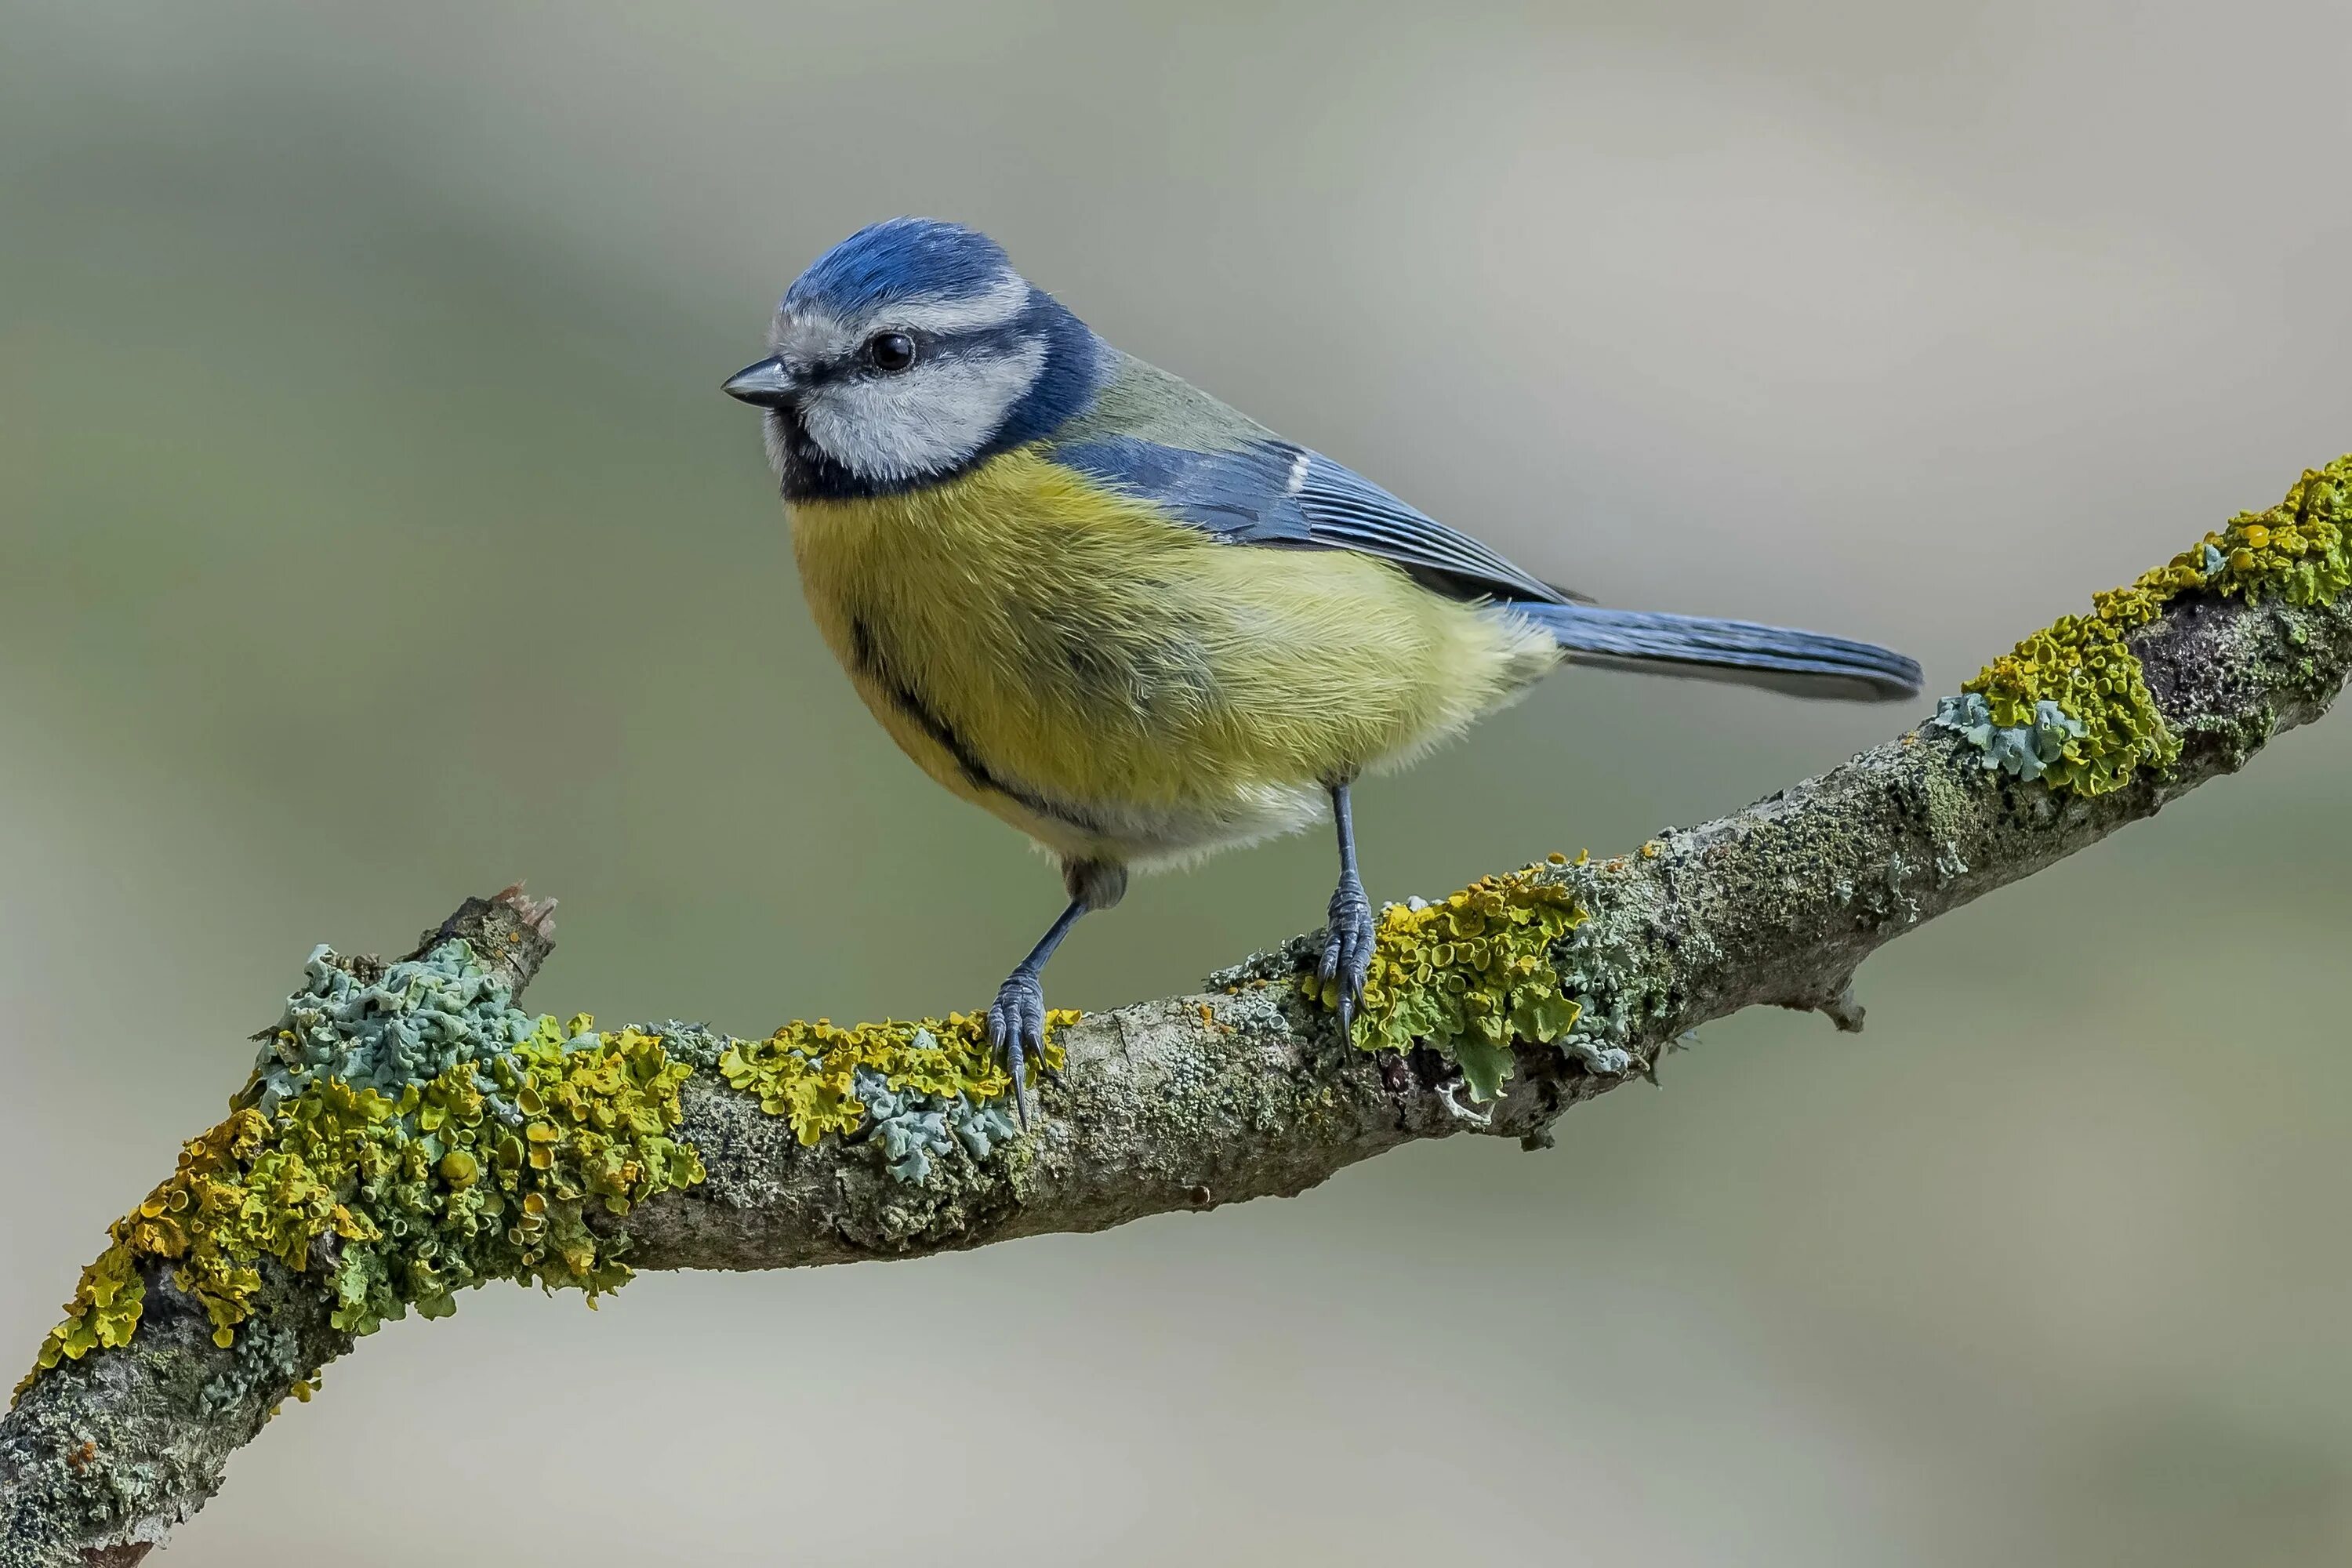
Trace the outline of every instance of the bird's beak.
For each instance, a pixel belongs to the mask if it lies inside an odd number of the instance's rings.
[[[723,384],[722,390],[729,395],[751,405],[771,408],[787,407],[796,400],[802,389],[790,369],[782,360],[771,357],[743,368]]]

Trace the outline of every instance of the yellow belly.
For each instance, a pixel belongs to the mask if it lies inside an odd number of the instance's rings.
[[[1391,565],[1350,552],[1230,545],[1022,449],[941,486],[871,500],[794,503],[789,510],[803,585],[822,632],[885,729],[931,776],[1066,856],[1150,864],[1298,826],[1320,808],[1323,784],[1402,759],[1461,728],[1557,663],[1550,638],[1520,620],[1428,592]]]

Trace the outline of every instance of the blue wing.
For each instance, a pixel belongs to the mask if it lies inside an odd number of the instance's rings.
[[[1335,461],[1276,437],[1250,440],[1218,450],[1202,451],[1126,435],[1098,435],[1055,446],[1054,459],[1100,482],[1151,500],[1188,522],[1236,543],[1347,550],[1383,559],[1418,574],[1432,575],[1462,595],[1560,605],[1572,596],[1530,575],[1477,541],[1431,518]]]

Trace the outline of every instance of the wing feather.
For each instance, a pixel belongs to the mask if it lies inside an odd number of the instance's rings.
[[[1256,438],[1215,450],[1196,450],[1129,435],[1092,435],[1054,447],[1054,459],[1106,484],[1150,500],[1179,518],[1235,544],[1338,549],[1367,554],[1436,578],[1464,596],[1562,604],[1570,595],[1528,574],[1480,542],[1446,526],[1330,458],[1276,437]]]

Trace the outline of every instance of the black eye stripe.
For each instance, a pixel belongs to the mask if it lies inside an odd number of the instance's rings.
[[[883,326],[836,358],[799,367],[796,374],[811,388],[877,373],[869,350],[876,338],[895,333],[911,339],[916,348],[915,366],[971,357],[1002,357],[1015,354],[1029,342],[1029,335],[1016,323],[944,333]]]

